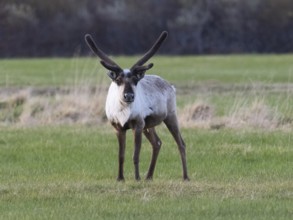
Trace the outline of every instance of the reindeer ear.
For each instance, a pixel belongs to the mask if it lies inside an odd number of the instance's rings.
[[[118,75],[116,72],[110,71],[106,74],[113,80],[113,81],[117,79]]]
[[[145,75],[145,71],[143,71],[135,73],[135,75],[138,81],[142,79]]]
[[[147,69],[146,70],[152,69],[151,68],[155,65],[152,63],[148,64],[146,67]]]
[[[151,63],[145,66],[139,66],[135,67],[135,69],[133,71],[134,75],[136,76],[138,80],[142,79],[144,76],[146,71],[153,67],[153,63]]]

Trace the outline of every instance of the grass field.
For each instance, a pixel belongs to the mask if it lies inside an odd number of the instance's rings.
[[[293,83],[293,72],[292,55],[267,55],[263,56],[255,55],[235,55],[233,56],[185,56],[181,57],[175,56],[172,57],[160,56],[153,57],[151,61],[155,64],[148,74],[155,73],[174,83],[178,86],[191,86],[203,83],[215,83],[220,82],[225,84],[262,82],[265,83]],[[18,86],[31,85],[33,86],[72,85],[84,80],[88,82],[94,81],[95,82],[109,82],[105,78],[106,71],[101,66],[96,58],[78,58],[62,59],[58,58],[46,59],[16,59],[0,60],[0,85],[5,86]],[[132,65],[139,57],[114,57],[118,64],[126,68]]]
[[[163,143],[153,181],[134,181],[134,169],[132,163],[133,140],[130,131],[128,135],[125,166],[126,182],[116,183],[118,149],[115,136],[112,129],[104,119],[103,106],[104,98],[109,81],[95,59],[84,58],[64,59],[0,60],[0,219],[211,219],[291,219],[293,214],[293,61],[293,55],[267,56],[252,56],[165,57],[158,57],[153,59],[155,66],[153,70],[177,86],[178,112],[183,136],[187,145],[187,159],[191,182],[181,181],[181,166],[177,146],[163,125],[157,131]],[[151,148],[144,138],[141,155],[141,172],[145,175],[151,155]],[[137,57],[118,57],[117,62],[124,66],[129,66]]]

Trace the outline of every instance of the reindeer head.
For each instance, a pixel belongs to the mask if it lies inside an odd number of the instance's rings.
[[[109,70],[108,75],[119,88],[121,91],[121,99],[123,102],[130,103],[134,101],[135,95],[135,90],[138,83],[144,76],[146,71],[153,67],[153,63],[148,64],[144,65],[157,51],[160,47],[163,42],[166,38],[168,34],[165,30],[161,34],[150,50],[145,53],[143,57],[136,62],[130,69],[123,69],[105,54],[102,50],[98,48],[90,34],[85,35],[85,39],[88,45],[95,54],[101,59],[101,63],[105,68]]]

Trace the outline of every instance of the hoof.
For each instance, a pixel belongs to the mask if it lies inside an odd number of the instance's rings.
[[[118,177],[117,180],[119,182],[124,182],[125,181],[124,177]]]
[[[148,176],[144,179],[147,181],[152,181],[153,179],[153,177],[149,176]]]
[[[184,179],[182,180],[186,181],[190,181],[189,177],[187,176],[182,178]]]

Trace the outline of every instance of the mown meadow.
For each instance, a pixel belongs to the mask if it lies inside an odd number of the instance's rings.
[[[159,74],[177,87],[178,114],[183,137],[187,145],[187,160],[191,181],[185,182],[181,180],[181,164],[177,148],[171,136],[163,125],[158,128],[158,133],[163,143],[153,181],[134,181],[134,170],[132,162],[133,142],[131,131],[127,137],[127,143],[125,167],[125,182],[116,182],[118,147],[113,130],[106,120],[103,108],[107,87],[110,81],[96,59],[91,58],[51,59],[26,59],[0,60],[0,219],[212,219],[291,219],[293,214],[293,64],[293,55],[241,55],[237,56],[195,56],[171,57],[159,56],[152,59],[155,65],[149,72]],[[151,150],[150,144],[144,138],[141,155],[141,173],[145,175],[150,160]],[[138,57],[116,57],[115,60],[124,67],[130,66]]]

